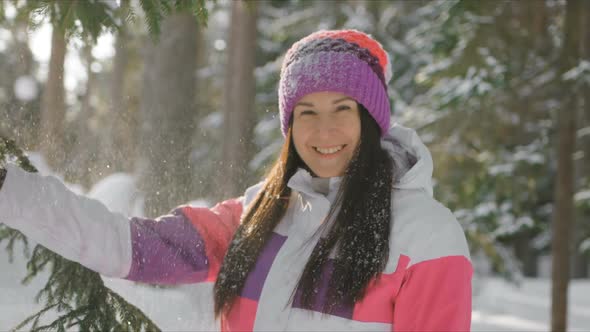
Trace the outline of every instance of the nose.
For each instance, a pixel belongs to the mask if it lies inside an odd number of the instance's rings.
[[[330,134],[331,132],[335,130],[335,121],[328,116],[319,116],[316,122],[315,123],[315,129],[316,133],[320,136],[326,136]]]

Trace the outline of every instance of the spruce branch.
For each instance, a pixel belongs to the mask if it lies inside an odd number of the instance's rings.
[[[49,311],[57,306],[57,304],[56,304],[45,307],[36,313],[28,317],[11,330],[11,332],[20,330],[25,326],[32,322],[33,322],[33,327],[37,326],[38,322],[38,321],[42,315]]]
[[[49,20],[53,27],[62,31],[66,37],[76,36],[95,43],[102,32],[109,31],[115,31],[120,29],[126,20],[131,20],[137,16],[132,7],[128,5],[128,1],[117,7],[109,4],[105,1],[78,1],[46,0],[24,1],[11,0],[17,11],[17,19],[28,21],[28,26],[34,29],[39,27],[45,20]],[[172,13],[186,11],[191,12],[199,24],[206,27],[208,18],[207,1],[214,2],[216,0],[139,0],[140,7],[143,12],[148,30],[155,39],[159,37],[161,30],[161,24],[164,18]],[[0,2],[0,14],[5,12],[4,0]],[[0,15],[0,23],[4,19],[4,15]]]
[[[190,12],[201,26],[206,27],[208,20],[208,10],[206,4],[206,0],[139,0],[139,4],[145,15],[145,20],[149,33],[157,40],[161,31],[161,23],[165,17],[176,12]],[[215,0],[209,0],[210,2],[215,3]]]

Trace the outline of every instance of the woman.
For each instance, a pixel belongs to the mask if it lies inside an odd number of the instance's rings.
[[[397,125],[390,128],[390,107],[386,88],[391,75],[389,57],[378,42],[362,32],[350,30],[316,32],[295,43],[287,53],[282,66],[279,88],[279,100],[281,127],[285,140],[280,156],[263,182],[248,189],[243,197],[223,202],[210,209],[182,206],[155,220],[126,217],[110,212],[98,202],[70,193],[57,179],[29,174],[9,165],[0,194],[0,219],[48,248],[107,276],[152,283],[171,284],[214,281],[215,312],[224,331],[281,330],[366,330],[445,331],[470,329],[472,269],[465,237],[453,214],[432,197],[432,157],[414,131]]]

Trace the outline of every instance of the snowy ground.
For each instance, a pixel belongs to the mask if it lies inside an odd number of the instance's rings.
[[[551,284],[549,279],[525,279],[520,288],[497,278],[487,278],[483,282],[474,298],[472,321],[472,329],[479,331],[550,331],[550,315],[551,305],[550,301],[551,291]],[[568,331],[590,331],[590,280],[575,280],[570,283],[569,294],[569,304]]]
[[[548,331],[550,319],[550,297],[551,287],[549,279],[525,279],[519,288],[498,278],[477,277],[474,281],[474,296],[472,322],[472,331]],[[190,285],[165,289],[159,289],[122,280],[104,279],[107,285],[144,311],[158,326],[167,331],[215,331],[219,329],[212,318],[212,284]],[[14,327],[25,318],[41,308],[34,300],[36,293],[46,283],[47,275],[40,275],[27,286],[19,284],[26,272],[26,260],[22,255],[22,250],[17,250],[14,263],[9,263],[7,253],[0,246],[0,331],[6,331]],[[137,194],[133,177],[123,174],[115,174],[98,183],[87,195],[100,200],[112,209],[130,215],[141,215],[142,207],[142,198]],[[571,282],[569,292],[569,331],[590,331],[590,280]],[[44,174],[42,161],[32,160]],[[207,205],[202,201],[194,201],[193,205]],[[54,312],[48,318],[56,317]]]

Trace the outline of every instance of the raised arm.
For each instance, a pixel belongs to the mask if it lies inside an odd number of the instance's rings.
[[[100,202],[73,193],[55,178],[25,172],[13,165],[8,165],[6,177],[0,189],[0,222],[23,232],[26,236],[70,260],[75,261],[106,276],[155,283],[170,284],[214,280],[228,245],[239,223],[242,209],[241,200],[232,200],[221,203],[211,209],[187,207],[179,207],[170,214],[153,220],[127,217],[110,211]]]

